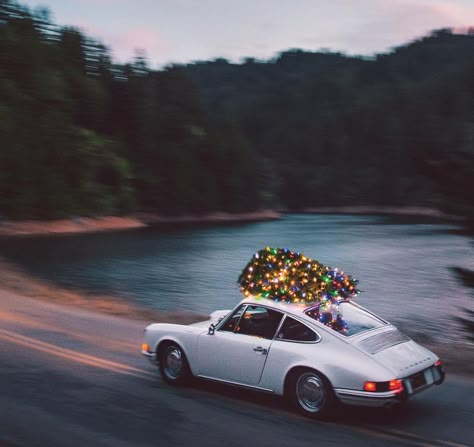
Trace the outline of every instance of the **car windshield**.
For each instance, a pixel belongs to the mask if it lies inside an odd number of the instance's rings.
[[[312,318],[322,323],[343,335],[350,336],[369,330],[385,326],[385,322],[362,308],[348,301],[346,301],[332,307],[323,309],[318,305],[310,308],[305,313]]]

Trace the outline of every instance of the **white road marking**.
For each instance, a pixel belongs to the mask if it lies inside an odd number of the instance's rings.
[[[148,379],[156,379],[156,375],[129,365],[86,354],[45,342],[10,331],[4,329],[0,329],[0,338],[12,343],[49,354],[57,357],[111,371],[121,374],[130,375],[137,377]]]
[[[132,366],[117,362],[104,359],[48,343],[10,331],[4,329],[0,329],[0,338],[8,342],[12,343],[72,361],[107,370],[120,374],[132,376],[144,379],[148,379],[157,380],[157,376],[151,373]],[[360,427],[343,424],[345,427],[357,432],[381,439],[400,441],[404,444],[416,447],[470,447],[470,446],[443,440],[430,440],[411,433],[393,429],[381,429],[377,427]],[[339,426],[342,424],[333,423],[329,424]]]

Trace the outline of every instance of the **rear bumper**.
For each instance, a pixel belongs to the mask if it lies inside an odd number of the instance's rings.
[[[373,407],[391,407],[406,400],[406,397],[403,392],[396,393],[392,392],[380,392],[378,393],[345,389],[335,389],[336,396],[343,404]]]
[[[440,365],[433,365],[433,366],[410,376],[402,379],[403,383],[403,390],[400,392],[386,391],[388,392],[370,392],[338,388],[334,390],[338,399],[344,404],[374,407],[390,407],[405,401],[414,395],[427,389],[434,385],[440,385],[444,380],[446,374],[444,368]],[[421,376],[424,380],[420,381]]]

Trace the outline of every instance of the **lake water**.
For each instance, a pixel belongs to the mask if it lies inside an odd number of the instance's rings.
[[[121,232],[58,237],[0,239],[0,254],[15,261],[32,273],[70,288],[94,293],[118,295],[142,307],[160,310],[186,310],[205,314],[217,309],[231,308],[242,298],[236,282],[241,271],[256,251],[267,246],[287,248],[300,252],[326,265],[339,268],[359,279],[359,288],[364,291],[355,300],[388,320],[406,327],[413,324],[433,334],[437,334],[439,326],[446,326],[451,330],[456,324],[452,316],[462,314],[461,307],[472,306],[470,291],[461,285],[449,269],[452,265],[474,269],[473,250],[468,238],[453,231],[457,228],[451,224],[401,219],[393,220],[378,216],[318,215],[287,215],[278,221],[221,226],[151,228]]]

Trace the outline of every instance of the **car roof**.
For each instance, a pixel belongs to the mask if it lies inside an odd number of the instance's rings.
[[[238,304],[249,304],[263,306],[301,317],[310,321],[314,322],[315,321],[305,314],[305,311],[312,306],[306,303],[304,304],[282,302],[277,302],[271,299],[263,298],[252,297],[248,297],[243,300]]]

